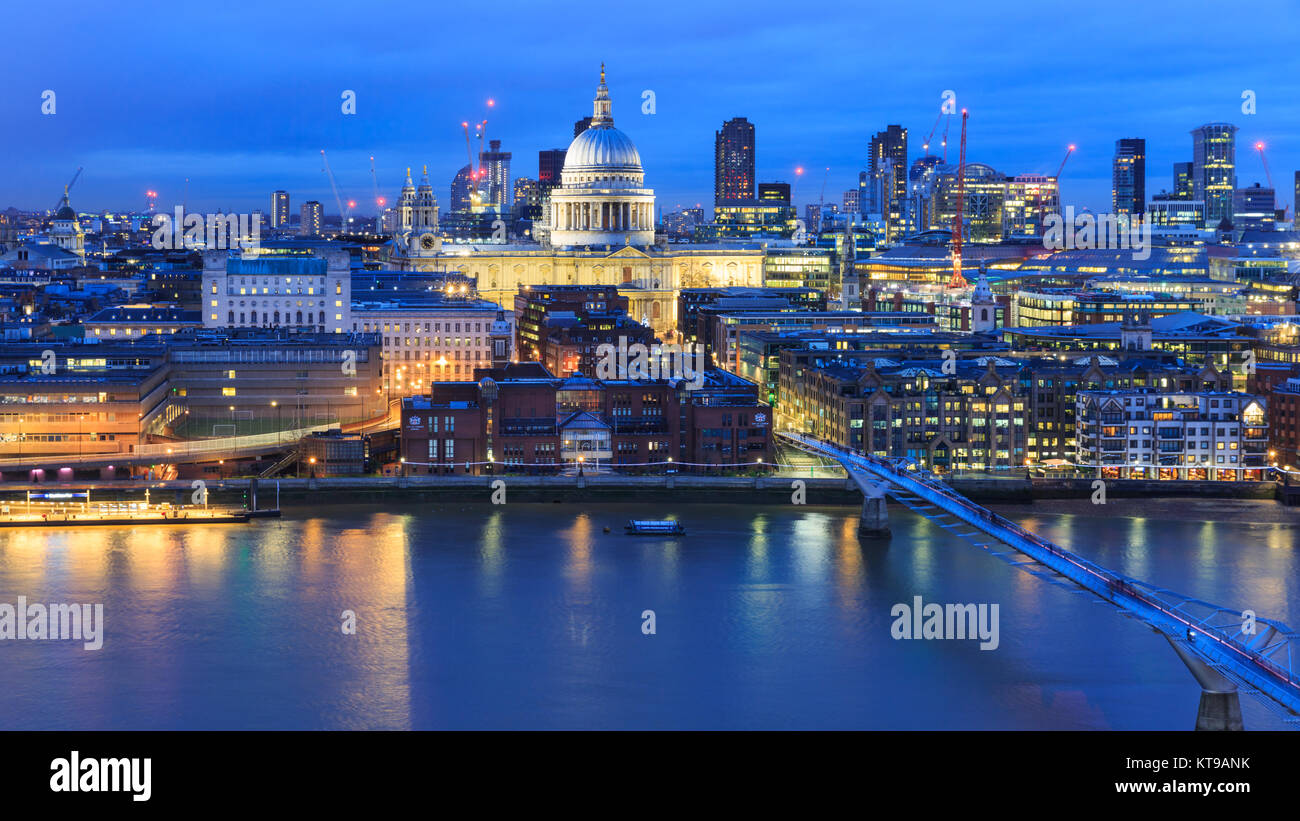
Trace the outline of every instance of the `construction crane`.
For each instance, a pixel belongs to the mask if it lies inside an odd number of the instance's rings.
[[[471,186],[470,195],[472,203],[477,204],[480,200],[479,181],[487,175],[481,165],[481,161],[486,130],[487,120],[485,119],[475,124],[476,136],[479,141],[479,154],[480,162],[476,163],[473,157],[467,122],[461,123],[465,129],[467,156],[468,165],[470,169],[470,176]]]
[[[1271,178],[1271,173],[1266,158],[1264,150],[1265,147],[1263,142],[1256,142],[1255,147],[1259,153],[1265,172],[1269,188],[1273,188],[1273,182]]]
[[[324,170],[328,177],[340,216],[342,228],[342,221],[345,220],[345,211],[334,176],[331,170],[324,148],[320,152],[324,166]]]
[[[946,113],[949,120],[945,123],[945,129],[942,144],[945,150],[944,159],[946,163],[946,155],[947,135],[948,127],[947,123],[951,118],[951,112],[945,112],[941,109],[931,130],[923,143],[923,150],[928,156],[933,137],[937,130],[940,120],[944,118]]]
[[[969,285],[962,273],[962,245],[964,198],[964,175],[966,144],[966,130],[968,115],[967,109],[962,110],[959,162],[957,173],[957,190],[956,205],[953,220],[952,240],[953,248],[953,274],[948,284],[949,288],[961,288]]]
[[[67,197],[72,187],[78,179],[84,168],[79,166],[71,180],[65,186],[65,190],[64,197]],[[59,206],[63,201],[62,197],[58,203],[56,203],[55,210],[57,210]]]
[[[824,174],[819,201],[817,213],[817,230],[820,231],[822,227],[821,223],[823,218],[825,202],[825,192],[830,168],[826,166]],[[791,198],[793,202],[793,194]]]
[[[1261,141],[1255,144],[1255,147],[1259,153],[1264,169],[1269,188],[1276,192],[1271,176],[1271,172],[1268,165],[1265,153],[1265,144]],[[1287,214],[1290,208],[1283,208],[1283,220],[1287,219]]]
[[[476,181],[477,175],[473,155],[470,135],[469,134],[467,121],[463,121],[462,124],[464,131],[467,156],[467,169],[469,170],[470,192],[471,203],[477,200],[477,186]],[[476,133],[478,128],[476,124]]]
[[[370,156],[370,171],[372,178],[372,186],[375,205],[382,216],[382,210],[386,204],[385,198],[380,195],[377,180],[377,175],[375,165],[375,159],[373,155]]]
[[[1058,183],[1066,163],[1076,147],[1074,144],[1070,144],[1064,157],[1061,162],[1055,175]]]

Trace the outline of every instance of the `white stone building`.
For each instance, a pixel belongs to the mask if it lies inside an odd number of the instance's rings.
[[[341,333],[351,328],[351,283],[350,256],[346,250],[327,250],[304,254],[261,253],[261,249],[249,249],[236,256],[227,251],[210,251],[203,254],[203,327],[288,327],[323,332]]]

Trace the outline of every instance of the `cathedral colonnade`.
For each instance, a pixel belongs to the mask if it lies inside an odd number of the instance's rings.
[[[601,199],[563,200],[553,201],[552,225],[563,230],[578,231],[611,231],[648,230],[653,227],[652,202],[632,200]]]

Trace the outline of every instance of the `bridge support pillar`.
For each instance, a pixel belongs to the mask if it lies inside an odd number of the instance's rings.
[[[1235,684],[1209,665],[1198,655],[1181,645],[1181,640],[1177,641],[1162,633],[1202,688],[1195,727],[1196,731],[1243,731],[1244,727],[1238,690]]]
[[[1207,690],[1202,692],[1198,708],[1195,731],[1243,731],[1244,725],[1241,710],[1239,693],[1235,690],[1231,692],[1212,692]]]
[[[865,541],[888,541],[891,537],[891,533],[888,523],[888,513],[886,503],[886,499],[883,494],[878,496],[864,495],[863,503],[858,532],[859,539]]]

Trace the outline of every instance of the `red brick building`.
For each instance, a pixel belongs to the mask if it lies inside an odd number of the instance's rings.
[[[596,380],[577,374],[565,379],[557,378],[538,363],[516,363],[503,368],[476,370],[477,382],[434,383],[429,396],[403,400],[401,452],[407,474],[445,474],[519,472],[533,473],[614,471],[620,473],[709,470],[711,466],[745,468],[771,462],[771,408],[758,399],[758,386],[724,371],[709,371],[698,388],[679,380]]]
[[[1273,362],[1258,362],[1253,373],[1248,377],[1247,391],[1264,396],[1267,401],[1267,415],[1269,426],[1269,451],[1267,465],[1300,467],[1300,366],[1291,363]]]
[[[1300,467],[1300,378],[1292,377],[1282,383],[1274,386],[1268,398],[1267,408],[1270,434],[1270,451],[1268,463],[1283,466]]]

